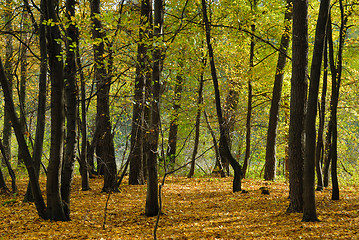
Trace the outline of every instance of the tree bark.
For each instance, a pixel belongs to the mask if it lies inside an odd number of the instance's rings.
[[[309,94],[307,104],[307,112],[305,120],[305,132],[306,136],[303,178],[303,216],[302,221],[318,221],[316,210],[315,195],[315,156],[316,134],[316,121],[318,97],[321,68],[326,30],[326,26],[329,12],[330,0],[323,0],[320,4],[319,12],[316,29],[311,70],[310,79]]]
[[[62,199],[67,205],[66,211],[65,213],[68,219],[70,219],[70,199],[71,187],[73,179],[73,175],[75,159],[75,148],[77,133],[77,115],[78,111],[77,106],[77,98],[78,94],[76,72],[77,72],[76,63],[76,45],[78,37],[76,23],[72,21],[75,17],[75,0],[66,0],[66,17],[69,22],[68,28],[66,30],[67,41],[66,42],[66,62],[64,72],[65,82],[66,80],[65,88],[67,124],[66,131],[66,141],[64,157],[64,162],[61,179],[61,193]]]
[[[202,0],[203,20],[205,25],[207,46],[209,54],[211,70],[212,78],[214,86],[215,91],[216,107],[220,131],[220,136],[219,149],[221,158],[225,159],[229,162],[232,167],[234,171],[233,192],[241,191],[241,178],[242,172],[241,167],[237,161],[234,158],[231,153],[228,145],[228,141],[226,137],[225,124],[222,114],[220,99],[220,95],[219,91],[217,75],[214,60],[213,47],[212,49],[211,41],[210,26],[207,14],[206,0]]]
[[[195,164],[196,157],[198,150],[199,141],[200,131],[200,125],[202,108],[201,105],[203,102],[203,94],[204,76],[202,71],[199,81],[198,97],[197,102],[197,110],[195,128],[195,139],[194,146],[192,154],[190,171],[189,172],[187,176],[189,178],[193,177],[194,176]]]
[[[182,74],[183,63],[180,62],[180,68],[181,73],[179,73],[176,77],[174,96],[173,101],[174,99],[173,107],[172,118],[170,122],[169,134],[168,139],[168,145],[166,155],[166,159],[168,162],[168,167],[170,170],[174,170],[175,166],[175,164],[177,145],[178,125],[179,117],[180,103],[183,86],[183,78]],[[178,60],[181,61],[183,60]]]
[[[139,36],[139,41],[137,49],[136,75],[135,82],[134,98],[132,122],[131,137],[131,145],[129,157],[130,168],[129,173],[129,184],[131,185],[144,184],[144,151],[143,147],[144,127],[144,105],[146,74],[149,69],[148,63],[149,57],[147,53],[148,49],[149,33],[149,29],[151,26],[151,2],[148,0],[141,0],[141,8]]]
[[[97,134],[95,134],[94,139],[98,162],[98,174],[104,173],[104,184],[102,191],[106,192],[113,191],[117,191],[116,176],[117,172],[114,151],[113,137],[111,132],[112,128],[110,119],[109,104],[109,96],[111,79],[110,75],[106,72],[104,42],[104,33],[101,21],[100,8],[100,0],[93,0],[90,2],[91,12],[91,18],[93,23],[92,34],[93,39],[97,41],[93,44],[95,65],[94,72],[97,91],[97,102],[96,125]]]
[[[292,50],[292,70],[291,89],[290,112],[289,137],[288,146],[289,185],[290,189],[289,193],[290,203],[287,212],[303,212],[303,169],[304,147],[304,125],[305,107],[307,83],[308,65],[308,0],[293,0],[293,11]]]
[[[266,180],[274,180],[276,173],[276,144],[277,132],[279,117],[279,113],[281,97],[282,88],[284,76],[284,70],[286,65],[287,53],[290,41],[291,24],[292,14],[292,5],[291,0],[287,0],[284,21],[284,32],[282,35],[279,50],[280,48],[276,70],[274,83],[272,97],[271,106],[269,116],[269,121],[267,134],[266,151],[264,178]]]
[[[58,60],[58,56],[61,56],[62,48],[60,43],[55,40],[62,38],[61,37],[59,26],[56,24],[52,26],[47,25],[48,55],[51,85],[51,132],[50,155],[48,169],[46,189],[47,189],[47,214],[49,219],[59,221],[65,221],[69,220],[65,213],[65,209],[66,207],[62,201],[60,190],[62,162],[63,158],[64,126],[64,122],[65,118],[64,113],[64,69],[63,62]],[[56,8],[57,10],[57,2],[53,0],[47,0],[47,20],[50,20],[56,23],[58,22]]]
[[[151,117],[149,147],[149,155],[147,161],[147,175],[147,193],[145,209],[145,216],[155,216],[159,214],[158,189],[157,161],[158,149],[158,142],[160,122],[160,82],[161,68],[162,50],[156,43],[160,38],[162,33],[163,23],[163,0],[154,0],[154,28],[153,33],[154,39],[154,48],[152,52],[152,92],[151,113]]]
[[[33,157],[35,171],[38,179],[40,169],[41,159],[43,152],[43,145],[45,126],[47,88],[47,58],[46,35],[46,27],[44,24],[40,24],[39,29],[39,37],[40,59],[40,65],[39,86],[38,84],[39,91],[37,113],[37,118]],[[34,199],[31,192],[31,186],[30,181],[28,185],[27,191],[24,198],[24,202],[34,202]],[[40,22],[43,22],[46,18],[45,14],[46,10],[45,1],[43,0],[41,2],[40,8],[42,12],[40,16]]]
[[[24,133],[22,131],[20,123],[15,110],[14,104],[10,90],[9,83],[6,77],[4,68],[0,57],[0,81],[4,95],[5,101],[9,103],[9,112],[11,120],[19,146],[24,153],[24,161],[29,177],[33,196],[35,201],[35,205],[39,216],[44,219],[47,219],[46,210],[46,206],[43,198],[41,192],[36,173],[34,165],[24,137]]]

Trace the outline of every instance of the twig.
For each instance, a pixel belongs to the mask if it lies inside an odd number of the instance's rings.
[[[108,203],[112,192],[111,190],[108,194],[107,200],[105,205],[104,212],[104,219],[102,228],[105,229],[106,221],[107,213]]]

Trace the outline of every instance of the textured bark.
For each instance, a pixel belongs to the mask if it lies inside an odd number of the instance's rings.
[[[203,73],[202,71],[199,81],[198,97],[197,102],[197,110],[195,128],[195,139],[194,146],[192,154],[190,171],[189,172],[187,176],[189,178],[193,177],[195,168],[195,163],[196,157],[198,150],[199,141],[200,133],[200,128],[201,114],[202,110],[201,105],[203,102],[203,92],[204,78]]]
[[[324,150],[323,139],[324,129],[325,119],[326,97],[327,88],[328,68],[328,62],[327,41],[327,36],[325,39],[323,66],[324,70],[323,77],[323,81],[321,98],[319,110],[319,120],[318,133],[316,149],[316,155],[315,159],[316,163],[316,167],[317,185],[316,190],[319,191],[323,190],[323,177],[322,170]]]
[[[113,137],[111,132],[112,128],[110,119],[109,104],[109,97],[111,78],[106,71],[105,59],[104,42],[103,43],[104,35],[100,13],[100,0],[93,0],[90,2],[91,12],[91,19],[93,24],[92,33],[92,38],[98,40],[93,44],[95,66],[94,71],[97,93],[97,103],[96,124],[96,128],[95,132],[97,132],[94,137],[96,151],[98,162],[98,174],[104,174],[104,185],[102,191],[106,192],[113,191],[117,191],[116,182],[117,172],[114,152]]]
[[[46,206],[44,200],[42,196],[35,169],[31,156],[24,137],[24,133],[22,131],[19,119],[16,113],[12,96],[8,82],[6,78],[5,71],[0,57],[0,81],[4,95],[5,101],[9,103],[9,112],[12,124],[14,129],[18,144],[24,153],[24,161],[29,177],[33,196],[35,201],[35,205],[39,216],[44,219],[48,218],[47,217],[46,212]]]
[[[330,0],[323,0],[320,4],[319,12],[316,29],[314,46],[310,77],[309,93],[307,103],[307,112],[305,120],[305,131],[306,137],[304,162],[303,181],[303,216],[302,221],[318,221],[316,210],[315,195],[315,163],[316,129],[316,121],[318,98],[319,86],[323,53],[326,30],[326,26],[329,12]]]
[[[247,108],[246,129],[246,147],[244,160],[242,170],[242,177],[245,178],[249,162],[250,155],[251,141],[251,127],[252,105],[252,100],[253,96],[252,91],[251,75],[248,81],[248,87]],[[250,54],[249,65],[251,72],[253,71],[254,63],[254,56],[255,40],[253,35],[251,36],[250,49]],[[255,32],[255,28],[256,28],[255,24],[251,24],[251,30],[254,35]],[[256,0],[253,3],[252,10],[257,6]]]
[[[12,91],[13,83],[13,37],[8,33],[5,38],[5,54],[4,69],[8,83],[11,96],[13,93],[13,89]],[[11,159],[11,132],[12,134],[11,127],[11,120],[9,110],[10,107],[8,102],[5,102],[4,107],[4,117],[3,134],[2,132],[3,139],[3,143],[6,153],[8,159]],[[12,32],[13,27],[12,26],[12,10],[13,0],[5,0],[5,8],[6,8],[4,17],[5,21],[5,28],[7,32]]]
[[[59,26],[56,24],[53,26],[47,26],[48,56],[50,73],[51,87],[51,132],[50,155],[48,169],[46,189],[47,191],[47,214],[49,219],[60,221],[65,221],[70,219],[65,214],[65,209],[66,207],[62,201],[60,190],[61,174],[63,155],[64,129],[64,122],[65,118],[64,111],[64,69],[63,62],[58,60],[57,56],[61,55],[62,49],[61,44],[55,41],[61,38]],[[54,0],[47,0],[47,8],[48,12],[47,19],[56,23],[58,21],[56,12],[57,4]]]
[[[149,149],[150,149],[147,161],[147,175],[147,192],[145,210],[145,216],[155,216],[159,214],[158,189],[157,161],[158,147],[158,142],[160,122],[160,84],[162,49],[156,45],[156,40],[155,40],[154,45],[155,45],[152,54],[152,90],[151,113],[150,135],[149,142]],[[153,33],[154,39],[156,39],[159,39],[162,33],[163,21],[163,0],[154,0],[154,28]]]
[[[38,84],[39,91],[37,113],[37,119],[34,146],[33,158],[36,174],[38,177],[40,171],[41,159],[43,151],[43,145],[45,125],[46,107],[47,85],[47,58],[46,35],[46,27],[44,24],[40,24],[39,29],[39,36],[40,58],[40,65],[39,86]],[[27,191],[24,198],[24,202],[32,202],[34,201],[33,197],[31,193],[31,185],[29,182],[28,186]],[[46,10],[45,1],[43,0],[40,6],[42,13],[40,17],[40,22],[43,22],[45,19],[45,14]]]
[[[86,105],[86,86],[84,74],[82,69],[82,65],[80,57],[79,46],[79,41],[77,37],[77,41],[76,60],[77,67],[79,70],[80,79],[81,103],[81,127],[80,125],[81,133],[81,151],[80,156],[78,160],[80,165],[80,172],[82,181],[82,190],[85,191],[90,189],[89,180],[89,173],[90,175],[89,167],[90,167],[87,161],[87,148],[88,144],[87,137],[87,128]]]
[[[237,161],[235,160],[230,151],[227,138],[226,137],[225,122],[222,115],[222,111],[221,107],[220,98],[217,75],[215,66],[213,50],[211,43],[210,26],[207,14],[206,0],[202,0],[203,19],[205,26],[206,34],[206,38],[209,55],[211,69],[211,73],[214,86],[215,94],[217,115],[219,124],[220,132],[220,137],[219,148],[221,159],[226,159],[232,167],[234,171],[233,192],[237,192],[241,190],[241,179],[242,171],[241,167]]]
[[[76,63],[76,48],[73,48],[76,44],[78,36],[78,30],[74,22],[72,22],[75,17],[75,0],[66,0],[66,17],[70,24],[66,30],[67,41],[66,42],[66,62],[64,71],[64,75],[66,83],[65,86],[66,108],[67,127],[66,128],[66,142],[64,156],[64,161],[61,179],[61,195],[62,199],[67,205],[66,211],[65,213],[68,219],[70,219],[70,199],[71,187],[73,179],[73,175],[75,159],[75,148],[77,133],[77,115],[78,111],[77,106],[77,96],[78,94],[76,72],[77,72]]]
[[[291,0],[287,0],[284,21],[284,31],[282,35],[279,50],[280,50],[277,63],[274,83],[272,95],[271,106],[269,116],[269,121],[267,133],[266,152],[265,162],[264,179],[267,180],[274,180],[276,173],[276,146],[277,130],[278,126],[280,105],[282,88],[284,76],[284,71],[286,64],[287,57],[286,56],[290,41],[291,26],[292,12],[292,7]]]
[[[131,145],[129,157],[130,170],[129,171],[129,184],[131,185],[144,184],[144,158],[143,147],[144,125],[144,105],[146,74],[149,69],[148,63],[149,57],[147,53],[148,49],[149,33],[149,29],[151,25],[151,4],[149,0],[141,0],[141,11],[139,35],[139,41],[137,49],[136,76],[135,81],[134,98],[132,122],[131,137]]]
[[[183,86],[183,78],[182,73],[179,73],[176,77],[174,96],[173,101],[174,99],[173,107],[172,118],[170,122],[169,134],[168,139],[168,145],[166,155],[166,159],[168,162],[168,166],[171,171],[175,168],[175,163],[177,146],[178,124],[179,117],[180,103]],[[183,65],[180,61],[180,68],[183,68]],[[178,60],[181,61],[183,60]]]
[[[307,83],[308,65],[308,0],[293,0],[293,11],[292,50],[292,70],[291,89],[290,112],[289,137],[288,144],[289,188],[290,203],[287,212],[303,212],[303,169],[304,147],[304,123],[305,107]]]

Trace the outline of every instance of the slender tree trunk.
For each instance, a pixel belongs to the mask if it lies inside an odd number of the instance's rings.
[[[74,165],[75,161],[75,149],[77,133],[77,115],[78,111],[77,106],[77,99],[78,91],[76,81],[77,81],[76,74],[77,71],[76,64],[76,45],[78,36],[76,24],[73,20],[75,17],[75,0],[66,0],[66,17],[70,24],[66,30],[67,41],[66,44],[66,61],[64,73],[64,76],[66,80],[65,89],[67,121],[66,134],[66,143],[64,157],[64,165],[62,170],[61,183],[61,194],[63,202],[68,205],[65,213],[68,219],[70,219],[70,195],[73,178]]]
[[[269,116],[269,121],[267,134],[266,151],[264,178],[266,180],[274,180],[276,173],[276,144],[277,132],[279,117],[279,113],[281,97],[282,87],[284,76],[284,71],[286,64],[286,56],[290,41],[291,24],[292,14],[292,5],[291,0],[287,0],[284,21],[284,31],[282,35],[279,50],[280,50],[278,58],[273,89],[271,105]]]
[[[157,159],[158,151],[158,142],[160,123],[160,84],[162,49],[158,46],[154,46],[152,54],[152,92],[151,113],[150,135],[149,144],[149,149],[150,149],[147,161],[147,175],[147,193],[145,209],[145,216],[155,216],[159,214],[158,191]],[[153,32],[154,40],[154,44],[161,37],[163,25],[163,0],[154,0],[154,28]]]
[[[200,124],[202,108],[201,105],[203,102],[203,94],[204,76],[202,71],[199,81],[198,97],[197,102],[197,110],[195,128],[195,139],[194,146],[192,154],[190,171],[189,172],[187,176],[189,178],[193,177],[194,176],[195,164],[196,157],[198,150],[199,141],[200,131]]]
[[[87,128],[86,105],[86,85],[85,81],[86,81],[83,73],[81,59],[80,60],[79,44],[79,40],[77,37],[76,52],[76,61],[77,69],[79,69],[80,80],[81,102],[81,140],[81,151],[79,159],[80,168],[80,172],[82,180],[82,191],[86,191],[90,189],[89,182],[89,173],[90,175],[89,167],[90,167],[87,161],[87,149],[88,145],[87,138]]]
[[[33,196],[35,201],[35,205],[39,216],[44,219],[48,218],[47,217],[46,212],[46,206],[43,197],[42,198],[40,187],[38,181],[38,176],[36,173],[34,165],[24,137],[24,133],[22,131],[19,119],[16,113],[12,96],[10,89],[8,80],[7,80],[1,58],[0,59],[0,81],[4,95],[5,101],[9,103],[9,112],[11,120],[19,146],[24,153],[24,161],[29,177]]]
[[[168,165],[169,169],[173,170],[175,167],[175,162],[177,146],[178,125],[179,117],[180,103],[183,86],[183,78],[182,73],[181,71],[176,77],[176,81],[175,85],[173,109],[172,120],[171,118],[170,124],[168,142],[168,146],[166,154],[166,158],[168,161]],[[181,62],[179,68],[180,66],[182,72],[183,64]],[[183,60],[178,60],[181,61]]]
[[[217,75],[215,66],[214,59],[213,49],[211,44],[210,25],[208,20],[207,11],[206,1],[202,0],[203,19],[204,21],[206,32],[206,38],[209,55],[211,70],[212,78],[214,86],[215,91],[216,107],[220,131],[220,138],[219,147],[221,158],[225,159],[229,162],[232,167],[234,171],[233,192],[241,191],[241,179],[242,171],[241,167],[237,161],[233,157],[231,153],[228,145],[228,141],[226,137],[225,124],[222,114],[220,99],[220,95],[219,91]]]
[[[292,50],[292,70],[291,89],[290,112],[289,137],[288,144],[288,156],[289,178],[289,193],[290,203],[287,212],[303,212],[303,169],[304,147],[304,123],[307,82],[308,66],[308,0],[293,0],[293,11]]]
[[[335,86],[332,87],[334,90],[332,94],[334,94],[332,105],[332,111],[331,111],[333,122],[332,145],[331,151],[330,153],[332,161],[331,175],[332,179],[332,200],[339,200],[339,188],[337,172],[337,157],[338,159],[337,150],[337,141],[338,136],[337,125],[337,111],[339,99],[340,86],[341,82],[342,67],[343,53],[344,43],[346,35],[347,27],[347,20],[349,14],[346,15],[344,11],[343,1],[341,0],[339,2],[340,6],[340,10],[341,22],[339,34],[339,45],[337,61],[337,66]]]
[[[316,190],[318,191],[322,191],[323,189],[323,180],[322,169],[324,148],[323,143],[323,138],[325,119],[326,97],[327,88],[328,66],[328,62],[327,41],[327,36],[325,39],[323,67],[324,68],[323,79],[322,91],[320,104],[319,109],[319,120],[318,135],[316,149],[316,155],[315,159],[316,163],[316,167],[317,185]]]
[[[311,69],[309,92],[308,100],[307,102],[308,106],[305,121],[305,132],[306,136],[303,178],[303,216],[302,221],[318,221],[316,210],[315,193],[315,159],[316,125],[316,121],[318,98],[319,87],[321,68],[326,30],[326,26],[329,12],[330,0],[323,0],[320,4],[320,8],[317,22]]]
[[[13,38],[11,34],[7,34],[5,38],[5,55],[4,68],[7,80],[9,81],[9,86],[10,94],[13,95],[12,85],[13,87],[13,65],[12,67],[13,61]],[[6,153],[8,159],[11,159],[11,123],[9,111],[10,106],[8,102],[5,102],[4,111],[4,117],[3,134],[2,132],[3,138],[3,142]],[[6,0],[5,3],[6,8],[5,15],[5,28],[7,32],[12,32],[13,28],[12,19],[13,0]]]
[[[144,184],[144,151],[143,147],[144,127],[144,105],[146,74],[149,69],[148,65],[149,57],[147,53],[148,49],[149,33],[149,29],[151,26],[151,0],[141,0],[141,13],[139,35],[139,41],[137,51],[136,73],[134,97],[131,138],[131,145],[129,157],[130,168],[129,173],[129,184],[133,185]]]
[[[39,84],[38,86],[39,90],[37,114],[37,118],[33,157],[35,171],[38,178],[40,170],[41,160],[42,155],[43,151],[43,145],[45,126],[47,88],[47,58],[46,35],[46,26],[43,24],[39,24],[39,36],[40,58],[40,67]],[[24,202],[34,202],[34,199],[31,192],[31,186],[30,181],[28,185],[27,191],[24,198]],[[42,0],[40,7],[42,11],[40,18],[40,22],[43,22],[46,18],[45,17],[46,7],[45,2],[46,1]]]
[[[9,160],[6,155],[6,151],[2,143],[1,138],[0,141],[0,149],[4,159],[6,165],[10,176],[12,181],[12,192],[15,193],[17,192],[16,177],[16,176],[12,168]],[[4,184],[5,188],[6,188],[6,183],[5,186]]]

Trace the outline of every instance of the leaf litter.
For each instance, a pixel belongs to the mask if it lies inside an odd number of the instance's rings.
[[[289,204],[287,183],[245,179],[241,185],[249,193],[232,193],[231,189],[232,183],[232,177],[214,179],[207,177],[190,179],[182,177],[168,177],[162,191],[163,207],[157,232],[158,239],[352,239],[359,238],[359,186],[341,188],[341,200],[337,201],[331,200],[331,188],[316,193],[318,215],[321,221],[313,223],[301,222],[302,213],[286,214],[286,209]],[[103,179],[99,178],[91,179],[91,191],[81,191],[81,177],[75,176],[71,199],[71,222],[55,222],[39,218],[32,203],[23,203],[22,199],[26,189],[27,183],[24,179],[19,181],[19,193],[15,196],[3,194],[0,197],[0,239],[152,239],[156,217],[149,218],[144,215],[144,210],[146,194],[146,186],[130,186],[124,183],[121,187],[121,192],[111,194],[108,204],[105,228],[103,228],[104,216],[104,210],[108,194],[100,192],[102,187]],[[270,194],[261,194],[261,187],[266,187]],[[45,179],[41,178],[42,189],[45,185]]]

